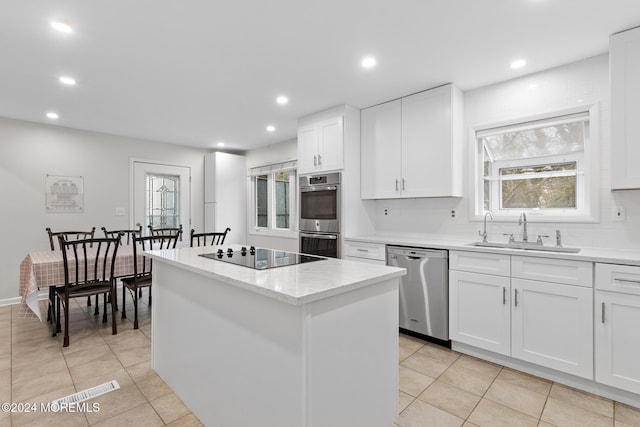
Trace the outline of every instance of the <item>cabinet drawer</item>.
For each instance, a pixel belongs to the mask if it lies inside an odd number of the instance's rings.
[[[512,277],[519,278],[587,287],[593,287],[593,266],[592,262],[557,259],[532,257],[518,256],[512,256],[511,263],[511,267]]]
[[[510,255],[479,252],[450,251],[449,268],[453,270],[473,272],[496,275],[503,276],[510,276]]]
[[[347,241],[349,242],[345,242],[345,251],[344,255],[347,256],[368,259],[385,261],[385,245],[383,244],[360,242]]]
[[[640,295],[640,267],[636,266],[596,263],[595,286],[597,289],[630,294]]]
[[[365,258],[361,258],[350,256],[343,256],[343,259],[346,260],[354,261],[364,263],[376,264],[381,265],[386,265],[386,261],[385,260],[381,260]]]

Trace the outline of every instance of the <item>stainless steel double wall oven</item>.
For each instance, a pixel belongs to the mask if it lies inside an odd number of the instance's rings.
[[[328,257],[339,258],[341,241],[340,236],[340,206],[341,202],[340,173],[328,173],[330,174],[303,176],[299,177],[300,207],[299,234],[300,238],[300,252],[310,254]]]

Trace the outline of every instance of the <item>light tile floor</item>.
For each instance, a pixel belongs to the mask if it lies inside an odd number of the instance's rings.
[[[140,307],[140,330],[132,330],[132,304],[127,304],[128,319],[118,319],[118,335],[111,335],[110,324],[101,324],[101,316],[93,317],[93,307],[86,307],[86,300],[78,299],[72,303],[70,347],[62,348],[62,333],[53,339],[49,324],[33,319],[17,319],[17,306],[0,307],[0,402],[44,403],[114,379],[120,383],[122,388],[91,400],[100,404],[100,412],[55,413],[10,413],[0,411],[0,425],[23,426],[55,425],[62,426],[202,426],[199,421],[150,367],[151,314],[146,302],[146,291]],[[461,354],[406,335],[400,335],[399,358],[399,414],[395,425],[403,427],[476,426],[534,426],[547,427],[582,426],[640,427],[640,409],[635,408]]]
[[[442,426],[487,427],[513,426],[566,427],[604,426],[615,427],[640,426],[640,409],[626,405],[540,378],[452,351],[443,347],[401,334],[399,350],[400,372],[399,379],[399,416],[396,421],[396,426],[407,427],[438,427]]]
[[[146,289],[140,304],[140,329],[133,330],[133,304],[127,303],[127,319],[121,319],[117,312],[118,335],[112,335],[110,323],[101,324],[102,315],[93,316],[93,307],[86,307],[86,299],[77,299],[72,302],[69,348],[62,348],[62,334],[52,338],[50,324],[33,319],[17,319],[17,305],[0,308],[0,402],[35,403],[39,412],[0,412],[0,426],[124,426],[203,426],[200,422],[150,367],[151,312],[146,303],[148,294]],[[88,401],[99,403],[99,412],[41,413],[39,405],[112,380],[117,380],[121,388]],[[46,305],[41,302],[42,313],[46,313]]]

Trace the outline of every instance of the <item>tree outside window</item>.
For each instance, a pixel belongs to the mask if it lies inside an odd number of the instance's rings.
[[[490,211],[499,216],[518,213],[522,211],[532,211],[542,215],[571,215],[577,217],[588,214],[588,181],[585,176],[587,172],[587,152],[589,148],[590,120],[590,113],[587,111],[579,113],[481,130],[476,132],[481,180],[477,188],[480,193],[477,198],[481,211]]]

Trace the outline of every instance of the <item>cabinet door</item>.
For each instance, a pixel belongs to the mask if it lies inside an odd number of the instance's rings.
[[[510,308],[509,303],[510,277],[505,277],[450,270],[449,275],[450,326],[450,336],[451,340],[481,348],[505,355],[510,355]]]
[[[512,357],[527,361],[585,378],[593,379],[593,288],[549,283],[513,278],[511,282],[512,288]]]
[[[318,171],[326,171],[343,169],[343,116],[321,121],[318,126],[318,146],[317,159]]]
[[[312,173],[317,170],[318,138],[319,133],[317,124],[313,124],[298,128],[297,148],[298,154],[298,174]]]
[[[401,174],[401,100],[396,100],[362,110],[361,115],[361,198],[366,199],[375,199],[398,198],[401,194],[399,189]]]
[[[452,196],[452,140],[452,84],[402,98],[402,189],[403,197],[429,197]],[[454,161],[462,162],[464,158],[460,157]]]
[[[637,119],[640,115],[640,27],[613,35],[610,40],[611,88],[611,153],[612,189],[640,189],[640,169],[637,165],[640,161],[640,129],[637,125]]]
[[[640,296],[600,291],[596,291],[595,347],[596,353],[596,381],[605,384],[635,393],[640,395]]]

